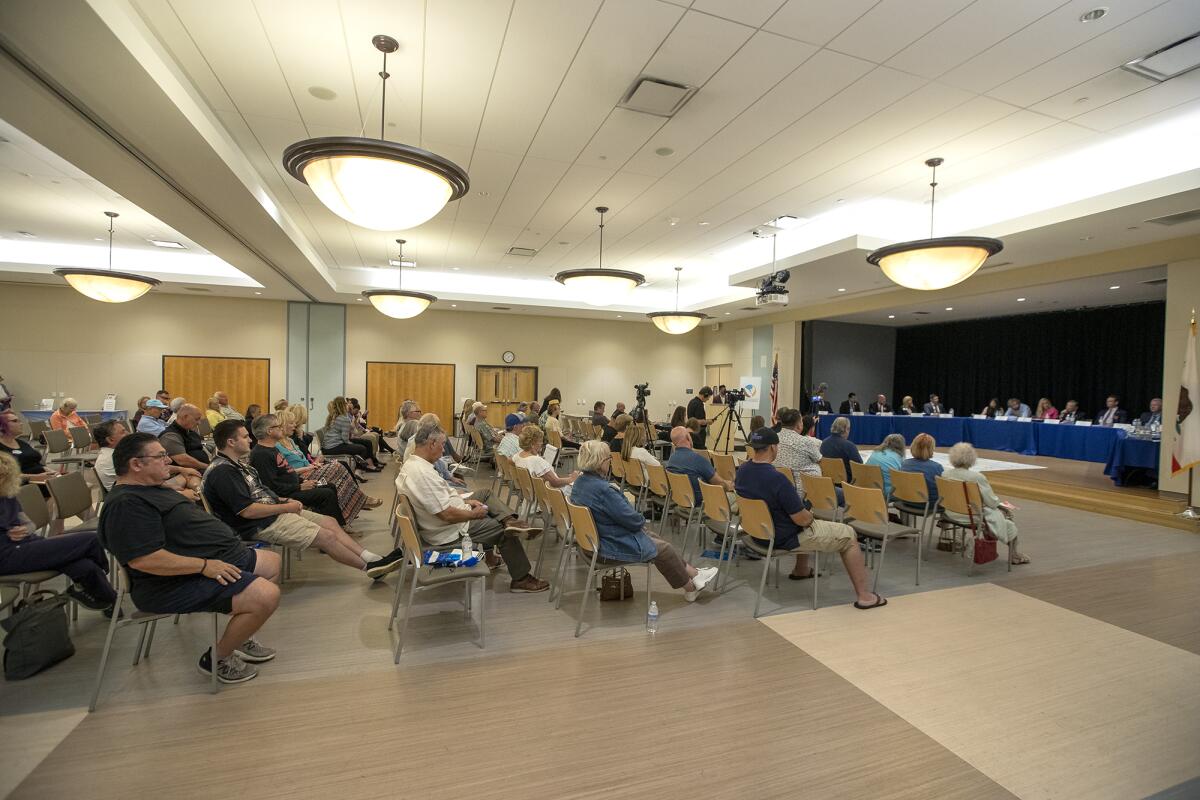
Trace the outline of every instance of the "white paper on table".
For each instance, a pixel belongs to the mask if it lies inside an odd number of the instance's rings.
[[[40,410],[46,411],[50,411],[54,409],[54,405],[55,401],[54,398],[42,398],[40,405]]]
[[[106,395],[102,405],[102,410],[106,412],[112,412],[116,410],[116,399],[117,395],[111,393]]]

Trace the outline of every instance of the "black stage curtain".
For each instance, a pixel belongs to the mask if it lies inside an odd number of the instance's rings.
[[[1048,397],[1060,411],[1068,399],[1076,399],[1089,418],[1102,408],[1107,394],[1118,394],[1122,406],[1133,417],[1148,409],[1149,399],[1160,395],[1162,384],[1165,302],[1034,314],[900,328],[897,336],[894,387],[896,405],[905,394],[912,395],[919,410],[932,392],[939,394],[944,404],[960,415],[978,413],[990,398],[1018,397],[1034,409],[1040,397]]]

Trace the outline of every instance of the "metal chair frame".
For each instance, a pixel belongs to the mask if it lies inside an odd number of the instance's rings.
[[[569,503],[567,504],[577,545],[583,553],[591,555],[588,573],[585,580],[575,633],[576,639],[581,635],[584,616],[590,596],[593,592],[592,585],[596,576],[607,568],[628,567],[644,563],[647,568],[646,607],[648,614],[652,600],[651,588],[653,565],[651,561],[641,562],[625,562],[606,560],[601,560],[599,556],[599,537],[590,508]]]

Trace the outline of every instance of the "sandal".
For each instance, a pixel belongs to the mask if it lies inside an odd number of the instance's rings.
[[[814,571],[810,570],[807,574],[803,575],[797,575],[790,572],[787,579],[797,581],[810,579],[814,577]]]
[[[877,601],[871,604],[863,605],[856,601],[853,605],[856,609],[867,610],[887,605],[888,601],[880,595],[874,592]]]
[[[1022,554],[1010,559],[1010,563],[1014,565],[1024,565],[1030,563],[1030,558],[1026,555]]]
[[[382,503],[381,499],[372,497],[368,497],[365,502],[363,506],[367,509],[374,509],[379,507]]]

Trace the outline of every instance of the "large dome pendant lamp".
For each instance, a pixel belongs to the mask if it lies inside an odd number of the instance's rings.
[[[683,268],[676,265],[676,294],[675,311],[659,312],[651,313],[647,315],[658,329],[668,334],[677,335],[687,333],[694,330],[708,315],[698,312],[679,312],[679,296],[680,274]]]
[[[286,148],[283,155],[283,167],[297,180],[307,183],[319,200],[334,213],[355,225],[381,231],[406,230],[417,226],[432,218],[450,201],[460,199],[469,189],[469,178],[463,169],[446,158],[420,148],[389,141],[384,138],[386,102],[387,55],[400,49],[397,40],[387,35],[376,35],[371,42],[383,55],[380,139],[348,136],[322,137],[300,141]]]
[[[603,249],[604,215],[610,210],[606,207],[600,206],[595,209],[600,215],[600,241],[598,269],[578,269],[561,271],[555,277],[556,281],[577,291],[580,298],[586,303],[593,306],[608,306],[623,301],[633,289],[645,283],[645,277],[636,272],[603,268]]]
[[[402,290],[403,249],[406,239],[396,239],[400,249],[397,259],[398,288],[394,290],[370,290],[362,292],[363,296],[369,299],[376,309],[387,316],[398,319],[409,319],[422,313],[429,305],[437,300],[435,296],[424,293]]]
[[[112,266],[114,220],[120,214],[109,211],[104,214],[109,217],[108,270],[80,268],[62,268],[53,270],[53,274],[66,280],[69,285],[80,293],[94,300],[109,303],[123,303],[139,298],[152,288],[161,284],[159,280],[125,272],[113,271]]]
[[[899,243],[877,249],[867,257],[868,262],[878,266],[890,280],[904,287],[921,290],[938,290],[960,283],[975,273],[987,259],[1003,249],[1003,243],[998,239],[983,237],[953,237],[933,238],[933,220],[936,189],[936,168],[943,163],[943,158],[931,158],[924,162],[933,170],[931,184],[930,238]]]

